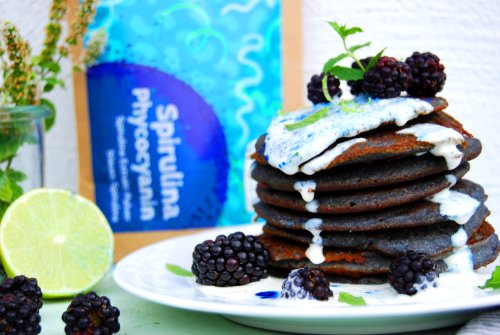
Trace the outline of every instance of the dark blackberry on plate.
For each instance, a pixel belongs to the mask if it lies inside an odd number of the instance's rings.
[[[193,261],[191,270],[196,277],[196,282],[203,285],[216,286],[221,287],[243,285],[268,277],[268,265],[269,253],[258,240],[256,237],[239,232],[235,232],[227,236],[223,235],[217,236],[215,240],[207,240],[202,243],[198,244],[193,252]]]
[[[310,82],[307,84],[308,98],[313,104],[326,103],[329,101],[325,96],[323,91],[322,82],[325,74],[323,72],[319,75],[315,74],[311,78]],[[331,75],[328,75],[327,80],[328,93],[329,93],[331,98],[338,97],[342,96],[342,91],[340,88],[340,80]]]
[[[324,272],[318,269],[312,269],[306,266],[291,271],[287,278],[282,285],[281,297],[288,299],[313,299],[325,301],[332,297],[333,293],[330,289],[330,283]]]
[[[408,250],[405,255],[397,259],[390,264],[388,277],[390,285],[400,294],[413,295],[430,287],[437,287],[438,283],[439,273],[437,269],[436,263],[429,258],[423,253],[418,253],[412,250]]]

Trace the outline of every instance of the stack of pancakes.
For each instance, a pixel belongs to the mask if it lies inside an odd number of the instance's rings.
[[[300,164],[299,172],[292,173],[270,163],[269,132],[257,140],[252,177],[257,183],[258,202],[254,204],[255,211],[265,222],[260,240],[270,252],[271,273],[284,276],[292,269],[306,265],[322,269],[333,278],[353,282],[373,282],[384,281],[391,261],[409,249],[424,252],[438,263],[441,271],[452,270],[457,271],[468,266],[475,269],[495,261],[500,249],[500,244],[492,226],[485,221],[489,213],[484,204],[486,196],[482,187],[463,178],[469,169],[469,162],[481,153],[481,142],[464,130],[461,124],[443,111],[448,104],[443,98],[427,99],[432,112],[415,117],[401,126],[386,121],[374,129],[363,131],[353,137],[339,138],[324,151]],[[452,132],[446,143],[428,142],[421,139],[415,130],[423,124],[428,133],[435,130]],[[311,164],[315,159],[322,164]],[[466,257],[449,257],[458,254]]]

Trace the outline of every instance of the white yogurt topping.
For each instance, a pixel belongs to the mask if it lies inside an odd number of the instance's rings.
[[[433,112],[432,104],[420,99],[398,97],[391,99],[361,100],[355,100],[347,111],[342,110],[342,102],[336,101],[329,104],[321,104],[305,109],[279,116],[273,119],[267,131],[264,155],[270,165],[281,170],[287,174],[293,174],[299,172],[299,166],[322,153],[340,138],[350,138],[367,131],[375,129],[385,123],[394,122],[397,126],[402,126],[412,119]],[[293,130],[289,130],[284,126],[299,122],[323,108],[329,108],[325,116],[312,124]]]
[[[323,308],[331,306],[353,308],[347,304],[338,302],[339,292],[347,292],[355,296],[363,297],[369,306],[395,304],[424,304],[441,303],[445,301],[456,301],[491,294],[491,290],[483,290],[479,288],[490,276],[490,271],[482,270],[478,272],[447,272],[439,275],[439,286],[426,289],[413,296],[398,294],[388,283],[376,285],[350,284],[331,283],[330,287],[335,295],[327,301],[286,299],[282,298],[274,299],[260,299],[254,294],[265,291],[274,291],[279,295],[284,279],[271,277],[246,285],[230,287],[220,287],[199,285],[194,282],[194,277],[188,279],[196,289],[198,295],[202,295],[204,299],[212,299],[220,302],[222,298],[231,301],[236,301],[253,306],[260,305],[308,308]]]
[[[454,248],[459,248],[465,246],[468,239],[468,236],[464,229],[461,227],[456,233],[451,236],[451,238],[452,244]]]
[[[427,198],[429,201],[440,204],[440,214],[447,217],[450,220],[454,221],[459,224],[465,224],[472,216],[476,211],[480,204],[477,200],[466,194],[451,190],[449,188],[441,191]]]
[[[463,157],[463,153],[457,149],[457,145],[464,143],[464,139],[462,135],[453,129],[434,124],[417,124],[415,125],[397,132],[399,134],[407,134],[415,136],[418,141],[430,143],[434,145],[434,148],[429,151],[435,156],[439,156],[445,158],[449,171],[459,166]]]
[[[347,150],[352,146],[358,143],[366,142],[367,140],[364,138],[356,138],[337,144],[332,148],[327,150],[319,156],[314,158],[300,167],[300,171],[306,174],[311,175],[326,168],[333,160]]]
[[[306,252],[306,257],[314,264],[320,264],[324,262],[325,258],[323,252],[323,241],[320,235],[321,231],[319,228],[322,223],[322,220],[318,218],[314,218],[308,220],[304,225],[304,229],[308,230],[313,236],[312,240]]]
[[[318,208],[318,202],[317,200],[313,200],[313,201],[306,203],[306,205],[305,207],[307,211],[312,213],[316,213]]]
[[[300,193],[302,197],[305,202],[309,202],[313,201],[315,194],[316,185],[315,181],[311,180],[306,180],[308,181],[296,181],[293,187],[296,190]]]
[[[473,257],[471,249],[466,245],[453,251],[451,255],[445,259],[449,272],[460,273],[473,273]]]

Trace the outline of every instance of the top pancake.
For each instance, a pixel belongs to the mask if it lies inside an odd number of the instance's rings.
[[[428,153],[420,156],[411,156],[383,161],[360,164],[353,166],[343,166],[316,173],[313,177],[300,173],[293,175],[288,175],[268,165],[255,164],[251,174],[253,179],[271,189],[283,191],[296,191],[297,183],[313,180],[315,185],[314,192],[326,192],[346,190],[355,190],[402,183],[448,171],[446,160]],[[476,158],[481,152],[482,147],[478,139],[466,137],[466,145],[457,147],[463,154],[462,163]]]
[[[322,167],[323,171],[339,166],[376,161],[406,156],[416,155],[428,152],[434,148],[434,144],[426,142],[418,141],[415,136],[407,134],[398,134],[397,131],[408,128],[416,124],[426,123],[439,125],[444,127],[453,129],[465,137],[463,138],[472,137],[462,126],[459,122],[449,115],[440,111],[436,111],[428,115],[421,116],[416,119],[409,122],[404,127],[397,127],[392,125],[380,127],[377,129],[359,135],[353,138],[359,138],[366,139],[366,141],[353,144]],[[256,151],[253,156],[257,163],[264,165],[268,164],[265,155],[266,133],[257,140],[255,147]],[[344,138],[333,144],[329,149],[347,140]]]

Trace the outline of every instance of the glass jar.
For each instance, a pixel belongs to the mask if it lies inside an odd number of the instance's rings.
[[[0,107],[0,218],[8,205],[23,193],[29,190],[43,186],[44,148],[44,144],[45,118],[50,115],[50,111],[44,107],[40,106],[17,106],[13,107]]]

